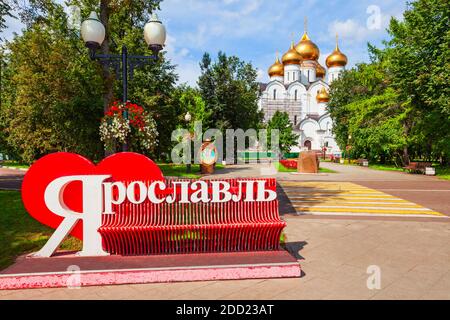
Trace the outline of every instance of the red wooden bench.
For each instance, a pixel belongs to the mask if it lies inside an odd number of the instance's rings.
[[[367,163],[368,165],[368,160],[366,159],[361,158],[356,160],[356,164],[360,166],[364,166],[364,163]]]
[[[178,198],[173,204],[166,203],[156,204],[148,202],[144,205],[134,205],[128,202],[118,205],[114,209],[116,213],[111,215],[103,215],[103,223],[99,230],[102,236],[104,249],[111,254],[130,255],[217,252],[279,250],[279,245],[281,233],[286,224],[279,216],[277,199],[266,202],[246,202],[242,200],[238,202],[214,203],[178,203]],[[266,180],[266,187],[276,190],[276,179],[238,179],[241,180]],[[233,188],[237,186],[237,179],[221,179],[230,183]],[[173,180],[167,179],[166,183],[168,187],[173,186]]]
[[[428,162],[410,162],[408,166],[403,167],[404,170],[406,170],[411,173],[420,173],[424,174],[426,169],[426,167],[431,167],[432,164]]]

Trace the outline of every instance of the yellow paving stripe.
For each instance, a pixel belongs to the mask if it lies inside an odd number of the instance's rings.
[[[339,195],[344,194],[342,195],[353,194],[357,194],[378,195],[386,195],[385,193],[365,190],[363,191],[309,191],[307,192],[299,190],[285,190],[286,195],[287,194],[300,194],[298,193],[305,194],[318,194],[335,195]]]
[[[290,200],[294,200],[309,201],[307,200],[316,201],[325,201],[329,200],[336,201],[350,201],[365,202],[369,201],[376,202],[409,202],[409,201],[401,199],[393,198],[381,198],[353,197],[320,197],[296,196],[294,197],[289,197]]]
[[[301,212],[312,212],[316,211],[325,212],[338,212],[347,213],[345,212],[354,213],[368,213],[399,214],[418,214],[425,215],[423,214],[432,215],[437,215],[442,216],[443,214],[433,211],[424,211],[402,210],[397,210],[375,209],[367,209],[345,208],[296,208],[296,211]]]
[[[347,182],[307,182],[281,181],[279,183],[291,202],[291,204],[299,214],[314,214],[351,215],[410,216],[432,216],[447,217],[447,216],[409,201],[394,196],[383,192]]]
[[[338,196],[339,198],[345,198],[349,197],[354,198],[366,198],[379,199],[384,198],[382,199],[392,198],[396,198],[396,197],[388,195],[368,195],[360,194],[350,195],[348,194],[344,197],[339,197],[341,195],[337,195],[317,194],[297,193],[286,193],[286,195],[296,197],[294,196],[311,197],[315,197],[330,198]]]
[[[440,214],[439,215],[421,214],[420,213],[416,214],[403,214],[381,213],[359,212],[348,212],[344,213],[340,212],[329,212],[315,211],[312,211],[308,212],[295,212],[299,215],[313,215],[336,216],[341,216],[345,217],[356,216],[363,216],[392,217],[396,217],[394,216],[401,217],[427,217],[447,219],[449,218],[448,216]]]
[[[293,206],[296,207],[301,207],[299,206],[308,207],[313,207],[323,205],[331,206],[329,205],[340,206],[344,206],[342,205],[353,207],[372,207],[376,206],[389,207],[412,208],[423,208],[422,206],[411,203],[375,203],[351,203],[343,201],[341,202],[332,201],[314,202],[301,202],[291,201]]]

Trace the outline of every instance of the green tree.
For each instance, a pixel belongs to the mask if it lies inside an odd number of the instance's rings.
[[[156,121],[159,135],[157,148],[151,156],[158,159],[167,159],[172,143],[170,138],[172,130],[176,128],[174,105],[172,101],[172,95],[178,76],[175,72],[175,67],[165,58],[165,54],[161,51],[158,61],[147,64],[144,68],[135,69],[134,76],[129,82],[128,100],[141,105],[153,114]],[[149,21],[151,13],[159,7],[161,0],[139,0],[135,1],[123,0],[118,1],[100,0],[100,20],[105,25],[106,33],[105,40],[102,44],[101,52],[105,54],[121,54],[122,46],[126,46],[130,54],[143,55],[152,55],[153,53],[148,49],[142,34],[144,25]],[[103,79],[103,102],[105,110],[111,101],[122,98],[122,83],[107,67],[102,66],[101,74]],[[83,17],[87,17],[90,11],[96,9],[99,1],[87,0],[71,0],[70,3],[81,7]]]
[[[22,160],[29,163],[47,153],[60,150],[77,152],[92,158],[97,158],[101,149],[98,133],[98,125],[102,112],[100,96],[101,90],[99,85],[101,82],[94,69],[89,70],[85,67],[89,62],[87,57],[79,54],[80,45],[76,36],[70,33],[65,26],[66,16],[61,6],[56,5],[48,8],[49,18],[45,21],[37,21],[20,36],[15,37],[13,41],[7,44],[8,54],[6,89],[7,95],[2,104],[2,124],[9,146],[13,148]]]
[[[345,150],[348,143],[348,138],[351,134],[353,142],[358,138],[349,127],[352,120],[357,114],[359,104],[363,104],[374,96],[382,96],[390,81],[385,65],[381,58],[379,53],[376,48],[369,47],[372,59],[372,63],[368,64],[362,63],[355,68],[344,72],[339,79],[332,82],[330,93],[330,100],[328,106],[330,114],[334,121],[333,130],[337,143],[342,150]],[[356,104],[356,106],[351,107],[351,104]]]
[[[122,96],[121,83],[114,74],[95,61],[91,61],[88,57],[87,51],[76,30],[69,30],[66,13],[61,5],[52,0],[31,0],[17,6],[22,22],[27,26],[22,35],[16,37],[7,45],[2,96],[2,111],[0,117],[0,126],[3,130],[0,139],[7,143],[2,149],[13,149],[21,159],[30,162],[47,153],[60,150],[76,152],[98,159],[103,156],[98,132],[101,117],[108,103],[113,100],[121,100]],[[157,123],[160,136],[158,148],[152,156],[158,158],[171,147],[170,134],[177,124],[173,122],[172,94],[177,77],[174,71],[174,66],[160,52],[160,60],[135,71],[134,77],[129,83],[129,99],[141,105],[151,112]],[[102,10],[106,8],[108,16],[107,26],[108,34],[102,50],[109,53],[119,54],[122,46],[126,44],[131,54],[150,54],[143,39],[142,27],[148,20],[150,12],[159,6],[159,1],[154,1],[101,1]],[[74,1],[67,3],[80,6],[83,18],[98,5],[96,1]]]
[[[449,84],[450,74],[450,6],[448,1],[436,0],[419,0],[410,3],[403,16],[403,22],[392,18],[388,31],[392,39],[387,44],[386,53],[389,57],[389,66],[392,76],[392,87],[396,89],[408,112],[404,127],[405,133],[410,137],[409,146],[416,156],[424,156],[428,158],[445,158],[448,163],[450,159],[450,147],[448,142],[450,138],[450,88]],[[438,126],[441,130],[435,130]]]
[[[334,131],[339,147],[345,148],[350,133],[352,137],[352,153],[356,156],[362,156],[380,160],[395,160],[401,157],[402,164],[407,164],[411,158],[416,159],[439,160],[444,163],[450,161],[450,109],[449,105],[450,89],[447,82],[450,77],[450,7],[446,1],[432,0],[418,0],[408,4],[403,21],[392,19],[388,31],[391,37],[385,44],[385,48],[379,49],[369,45],[369,52],[372,63],[359,65],[355,68],[344,73],[340,79],[331,84],[330,112],[335,124]]]
[[[142,30],[146,22],[150,19],[150,15],[152,11],[159,8],[160,0],[120,0],[116,1],[104,0],[100,0],[100,7],[98,8],[98,1],[92,0],[69,0],[67,4],[78,6],[81,10],[82,17],[87,17],[92,10],[99,10],[99,18],[105,27],[105,38],[100,49],[101,53],[106,54],[114,53],[119,54],[123,45],[127,45],[129,51],[134,54],[149,53],[142,34]],[[103,102],[105,111],[110,103],[118,97],[118,84],[115,76],[108,66],[101,66],[103,83]]]
[[[288,113],[277,110],[273,116],[267,124],[268,144],[270,148],[271,139],[270,138],[272,134],[272,130],[277,129],[279,132],[279,149],[282,154],[289,152],[290,148],[297,145],[299,136],[293,132],[293,126],[289,119]]]
[[[374,96],[354,102],[348,105],[347,110],[353,115],[349,120],[349,132],[352,137],[351,143],[353,157],[366,158],[384,163],[387,159],[400,160],[402,151],[406,143],[407,138],[403,133],[402,125],[403,115],[401,107],[398,104],[398,95],[391,89],[387,89],[383,94]]]
[[[206,104],[207,109],[211,111],[211,122],[219,129],[224,129],[229,128],[246,130],[250,128],[257,129],[261,126],[262,112],[258,110],[257,102],[259,95],[259,87],[256,80],[257,76],[257,72],[250,63],[247,63],[234,56],[227,57],[225,53],[219,51],[216,63],[212,61],[210,55],[205,53],[200,64],[201,74],[198,80],[198,84],[201,95]]]
[[[206,105],[199,91],[196,89],[184,86],[180,87],[181,94],[178,99],[179,106],[180,116],[179,122],[182,124],[181,127],[187,127],[190,131],[194,131],[194,121],[201,121],[203,131],[206,131],[209,127],[210,123],[211,111],[206,109]],[[191,120],[186,124],[185,116],[188,112],[191,116]]]

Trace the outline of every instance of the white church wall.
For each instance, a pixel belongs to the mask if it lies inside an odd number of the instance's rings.
[[[318,123],[321,130],[325,130],[325,131],[327,135],[331,135],[332,131],[332,121],[331,117],[327,115],[319,119]]]
[[[324,130],[323,141],[328,143],[327,153],[330,154],[334,152],[339,152],[340,150],[334,138],[333,132],[332,129],[333,125],[332,118],[328,115],[326,115],[321,118],[320,118],[318,122],[321,130]]]
[[[327,104],[325,103],[318,103],[316,102],[318,113],[320,115],[322,115],[326,113],[327,111]]]
[[[336,67],[330,67],[328,70],[328,76],[327,81],[328,79],[328,84],[330,84],[335,80],[339,78],[341,72],[345,70],[345,68],[343,67],[338,66]]]
[[[270,76],[270,81],[278,81],[282,83],[283,83],[284,79],[284,77],[280,76],[272,76],[271,78]]]
[[[290,100],[299,101],[301,101],[301,97],[305,95],[307,92],[306,88],[303,84],[298,81],[291,83],[287,89]],[[297,95],[296,93],[297,91]]]
[[[282,100],[286,98],[286,88],[281,82],[275,81],[270,83],[269,84],[266,89],[267,95],[267,99],[272,100]]]
[[[311,97],[310,102],[310,112],[319,114],[319,116],[321,116],[327,112],[326,109],[326,104],[317,102],[316,97],[319,91],[323,88],[325,88],[328,92],[329,88],[329,87],[326,83],[321,80],[320,80],[312,84],[308,90],[308,93],[309,91]]]
[[[290,65],[286,65],[284,68],[284,84],[289,84],[300,79],[300,67],[297,65],[292,65],[294,64]]]
[[[304,146],[304,144],[306,140],[310,140],[311,142],[311,148],[316,150],[321,148],[320,147],[320,143],[319,138],[317,132],[320,128],[318,122],[314,120],[310,119],[307,119],[302,122],[300,126],[300,130],[302,130],[301,139],[301,146]]]

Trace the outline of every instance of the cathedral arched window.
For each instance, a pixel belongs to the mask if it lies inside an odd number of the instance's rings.
[[[308,81],[310,81],[310,69],[309,71],[308,69],[307,74]]]
[[[273,100],[276,100],[276,94],[277,90],[275,88],[273,91]]]
[[[294,100],[297,101],[298,97],[298,92],[297,88],[294,92]]]
[[[298,124],[297,123],[297,115],[294,115],[294,125]]]

